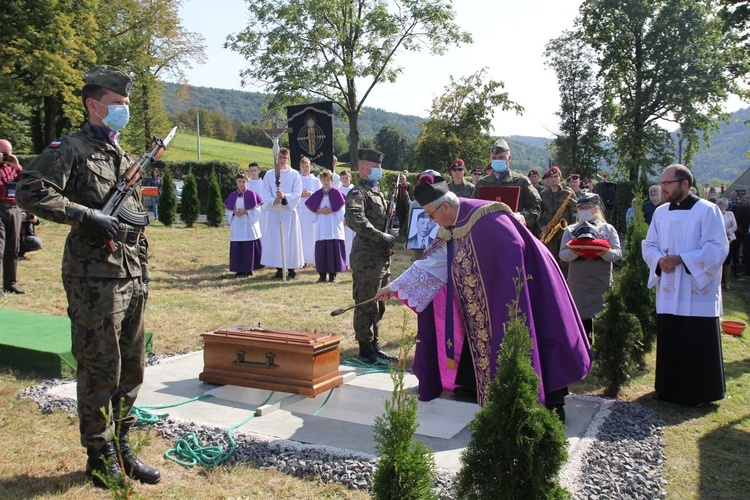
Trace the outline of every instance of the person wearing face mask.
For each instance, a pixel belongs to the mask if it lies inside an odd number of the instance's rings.
[[[649,189],[649,200],[645,201],[642,205],[642,209],[644,216],[645,222],[650,225],[654,212],[658,206],[662,204],[661,189],[659,185],[652,185]]]
[[[567,282],[572,294],[589,340],[593,343],[593,317],[603,309],[603,294],[611,289],[613,278],[613,263],[623,257],[618,233],[612,225],[606,222],[601,206],[599,195],[582,190],[577,202],[577,216],[579,222],[567,226],[563,234],[559,249],[559,258],[568,264]],[[586,239],[589,244],[582,247],[569,245],[577,239]],[[590,248],[598,245],[602,247],[601,251],[592,252]]]
[[[540,195],[542,202],[538,224],[540,228],[540,238],[555,257],[564,275],[567,275],[567,262],[560,260],[558,255],[564,227],[577,221],[576,210],[576,194],[569,188],[561,185],[561,172],[558,166],[552,166],[543,176],[543,180],[549,180],[549,187],[543,190]]]
[[[511,171],[510,164],[512,158],[508,144],[504,139],[497,139],[492,147],[490,164],[492,172],[476,182],[472,198],[478,198],[480,188],[484,186],[519,186],[520,192],[517,212],[524,216],[527,228],[533,227],[534,223],[539,217],[541,210],[541,199],[536,189],[532,186],[530,181],[525,175]]]
[[[387,214],[387,203],[382,194],[376,189],[375,185],[382,175],[381,165],[384,155],[375,149],[360,149],[357,153],[360,182],[347,194],[345,206],[345,223],[355,234],[350,257],[353,285],[353,298],[356,304],[372,299],[379,289],[387,284],[390,276],[391,251],[396,241],[396,237],[384,232]],[[374,364],[382,360],[395,362],[396,358],[382,351],[379,344],[379,325],[386,309],[385,302],[370,302],[354,309],[353,325],[356,339],[359,344],[359,359],[367,364]]]
[[[67,310],[71,323],[72,352],[77,362],[78,412],[81,444],[87,449],[88,458],[86,471],[96,486],[106,488],[106,482],[93,473],[103,474],[110,482],[123,484],[125,474],[142,482],[154,484],[161,480],[159,471],[142,463],[135,457],[128,441],[128,431],[138,418],[130,412],[142,384],[146,367],[144,315],[149,279],[148,244],[143,228],[133,227],[99,211],[118,180],[136,161],[119,146],[119,131],[127,125],[129,118],[129,96],[133,81],[124,71],[110,66],[98,66],[85,73],[81,99],[89,118],[82,130],[52,142],[24,171],[17,186],[16,199],[23,209],[46,219],[71,226],[62,258],[62,283],[69,301]],[[139,185],[124,206],[136,212],[145,212]],[[105,238],[116,242],[116,249],[110,254],[105,244]]]

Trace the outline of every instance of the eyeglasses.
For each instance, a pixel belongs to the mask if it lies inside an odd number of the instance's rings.
[[[460,167],[458,168],[451,168],[451,171],[462,171],[465,169]]]
[[[425,212],[430,220],[434,220],[434,216],[436,212],[440,210],[443,206],[444,205],[440,205],[437,209],[433,210],[432,213],[428,213],[426,209]]]
[[[663,187],[668,185],[669,184],[677,182],[681,182],[685,180],[686,179],[678,179],[674,180],[666,181],[661,181],[660,180],[659,185]]]

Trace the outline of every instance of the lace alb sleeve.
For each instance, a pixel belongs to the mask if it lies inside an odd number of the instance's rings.
[[[419,313],[423,311],[447,282],[447,253],[444,244],[423,259],[416,262],[388,286],[406,305]]]

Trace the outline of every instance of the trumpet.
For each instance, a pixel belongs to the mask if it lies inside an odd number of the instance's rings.
[[[560,230],[564,230],[568,224],[567,220],[561,218],[568,204],[575,194],[574,192],[570,192],[567,197],[558,209],[547,227],[553,227],[546,235],[542,236],[542,242],[546,245],[551,241]]]

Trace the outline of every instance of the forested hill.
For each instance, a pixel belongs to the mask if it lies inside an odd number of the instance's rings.
[[[176,114],[186,111],[191,108],[201,108],[210,111],[218,111],[226,115],[232,120],[237,119],[246,122],[263,118],[261,114],[261,109],[268,99],[267,95],[261,93],[203,87],[189,87],[184,91],[180,85],[167,82],[163,100],[166,112],[170,114]],[[398,127],[405,131],[410,137],[415,138],[422,132],[418,124],[426,118],[389,112],[377,108],[365,107],[359,119],[360,134],[366,137],[374,137],[383,126],[390,125]],[[348,127],[340,118],[335,118],[334,126],[348,131]]]
[[[712,148],[699,151],[690,165],[699,181],[706,182],[712,179],[733,182],[750,167],[746,153],[750,148],[750,128],[745,122],[750,120],[750,107],[733,112],[729,123],[721,122],[719,131],[711,140]],[[201,108],[211,111],[218,111],[233,119],[249,122],[262,118],[260,110],[268,98],[262,93],[202,87],[188,87],[185,95],[181,95],[182,86],[168,82],[164,94],[164,103],[167,113],[172,114],[183,112],[191,108]],[[421,131],[419,124],[427,118],[389,112],[375,108],[365,107],[359,121],[361,136],[372,138],[385,125],[397,126],[403,130],[414,140]],[[509,140],[514,151],[514,166],[520,171],[524,172],[533,167],[543,169],[548,166],[550,153],[544,148],[549,139],[524,136],[510,136]],[[348,126],[336,117],[333,125],[348,132]]]

